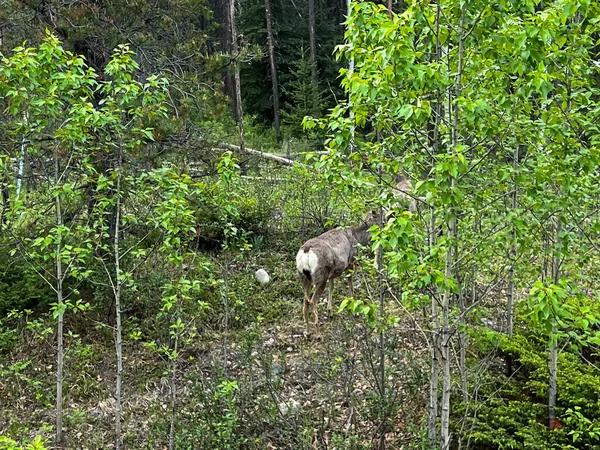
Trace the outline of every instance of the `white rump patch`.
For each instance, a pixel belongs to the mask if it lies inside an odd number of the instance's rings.
[[[306,252],[302,249],[300,249],[296,257],[297,268],[298,272],[303,272],[307,270],[312,274],[316,269],[318,265],[318,257],[316,253],[312,249]]]

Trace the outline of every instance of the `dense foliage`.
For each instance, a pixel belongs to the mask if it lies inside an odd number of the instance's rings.
[[[64,448],[349,449],[592,449],[600,447],[600,319],[598,265],[600,174],[600,6],[594,1],[413,1],[381,4],[325,0],[210,2],[5,2],[0,17],[0,449],[43,449],[51,439]],[[317,336],[303,336],[301,285],[296,281],[295,253],[305,240],[333,227],[358,225],[368,211],[378,214],[370,248],[361,249],[353,268],[355,295],[337,279],[333,293],[340,310],[320,323]],[[403,197],[392,189],[406,177],[414,188]],[[271,281],[261,285],[254,276],[257,269],[266,269]],[[270,5],[272,24],[267,30],[264,5]],[[273,129],[280,114],[284,139]],[[269,40],[275,44],[274,62],[267,53]]]

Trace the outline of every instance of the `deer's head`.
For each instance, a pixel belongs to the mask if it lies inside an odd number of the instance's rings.
[[[366,215],[364,219],[363,220],[363,224],[369,228],[373,225],[378,223],[379,213],[377,210],[370,210]]]

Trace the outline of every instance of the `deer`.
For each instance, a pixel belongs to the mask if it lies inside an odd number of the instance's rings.
[[[392,190],[392,195],[396,198],[409,203],[409,207],[408,209],[411,213],[415,213],[417,209],[417,200],[410,194],[413,189],[413,187],[409,179],[404,176],[400,176],[396,178],[397,183]],[[423,200],[425,199],[418,198],[418,200]],[[395,208],[398,205],[393,205]]]
[[[298,275],[304,290],[303,313],[307,337],[309,333],[309,315],[312,309],[314,326],[318,326],[318,317],[317,304],[324,292],[328,283],[328,316],[332,316],[332,300],[334,279],[339,277],[353,265],[354,259],[358,251],[357,245],[364,245],[370,241],[371,237],[370,227],[377,223],[377,215],[373,212],[369,212],[361,225],[355,228],[343,228],[331,230],[307,241],[300,248],[296,256],[296,264]],[[354,295],[351,274],[348,278],[348,283],[351,295]],[[311,289],[314,284],[315,288],[314,293],[310,296]]]

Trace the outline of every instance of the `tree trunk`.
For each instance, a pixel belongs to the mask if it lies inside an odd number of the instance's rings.
[[[451,292],[448,286],[443,291],[442,304],[441,350],[440,352],[443,375],[443,383],[441,413],[441,450],[448,450],[450,447],[449,421],[450,411],[451,378],[450,361],[450,343],[451,333],[449,320]],[[453,254],[452,247],[448,247],[446,255],[445,270],[445,278],[448,279],[452,278],[453,272]],[[448,225],[447,237],[450,242],[454,239],[456,220],[454,215],[452,215]],[[456,180],[452,179],[450,188],[453,188]]]
[[[516,228],[513,221],[511,232],[510,265],[509,274],[509,282],[507,298],[507,333],[508,337],[513,337],[513,329],[514,315],[513,311],[514,299],[514,267],[517,254],[516,253]],[[513,190],[511,198],[511,208],[513,213],[516,213],[517,205],[517,198],[518,180],[517,173],[519,154],[519,144],[515,148],[513,155]],[[509,378],[513,373],[512,363],[512,357],[509,355],[506,356],[506,374]]]
[[[387,406],[385,378],[385,332],[383,327],[380,332],[379,342],[380,346],[380,363],[379,372],[381,420],[379,446],[379,450],[385,450],[385,441],[387,430]],[[382,319],[385,315],[385,297],[384,293],[383,264],[383,251],[380,245],[376,250],[378,278],[379,308],[379,313]],[[384,212],[382,207],[379,207],[378,221],[378,225],[382,230],[384,223]],[[382,187],[382,176],[381,169],[379,171],[379,183]]]
[[[555,336],[557,332],[557,328],[555,323],[552,328],[552,339],[549,357],[549,396],[548,401],[549,423],[549,428],[554,430],[556,422],[556,415],[555,411],[557,392],[557,344]]]
[[[442,349],[441,353],[443,370],[443,381],[441,427],[441,450],[449,450],[450,446],[449,420],[450,414],[451,374],[449,351],[451,334],[449,320],[451,290],[447,286],[444,290],[442,306]],[[459,142],[459,108],[457,102],[461,94],[461,84],[463,65],[463,34],[466,10],[463,4],[461,16],[461,21],[458,31],[458,59],[453,102],[449,101],[452,107],[449,111],[449,115],[453,115],[452,136],[452,152],[455,156]],[[454,269],[454,259],[457,255],[453,254],[452,248],[457,236],[456,205],[452,204],[450,207],[447,236],[449,244],[446,255],[445,268],[445,279],[457,278]],[[456,188],[456,178],[450,177],[450,192]]]
[[[388,15],[390,19],[393,17],[393,4],[392,0],[387,0],[387,5]]]
[[[120,147],[118,157],[116,189],[116,208],[113,243],[114,247],[115,279],[114,291],[115,301],[115,319],[116,323],[115,332],[115,340],[117,363],[116,379],[115,398],[116,402],[115,409],[115,449],[120,450],[122,443],[121,421],[122,413],[121,389],[123,366],[122,361],[122,341],[120,296],[121,294],[121,275],[119,245],[120,219],[120,212],[121,176],[122,154],[122,147]]]
[[[170,383],[171,391],[171,413],[170,422],[169,445],[169,450],[175,450],[175,440],[177,404],[177,376],[179,352],[179,341],[180,335],[183,331],[181,327],[181,312],[183,304],[183,295],[181,291],[178,294],[176,309],[176,325],[174,337],[174,345],[172,354]],[[184,279],[184,273],[183,262],[179,262],[179,280]]]
[[[236,24],[235,19],[235,0],[229,0],[229,16],[231,51],[234,83],[235,101],[236,119],[238,123],[239,133],[239,143],[241,151],[244,151],[245,147],[245,140],[243,118],[243,109],[241,95],[241,89],[239,63],[239,48],[237,40]]]
[[[557,347],[558,345],[556,336],[557,330],[556,320],[554,318],[551,337],[551,345],[549,359],[549,396],[548,400],[549,422],[549,428],[553,430],[556,426],[556,415],[555,410],[557,394],[557,360],[558,354]],[[554,251],[552,271],[553,271],[553,282],[556,286],[559,282],[560,278],[561,230],[561,218],[559,214],[556,218],[555,234],[556,232],[555,243],[556,243]]]
[[[441,333],[439,319],[438,299],[436,295],[432,295],[431,302],[432,325],[433,337],[432,335],[431,354],[430,393],[428,417],[428,436],[429,450],[437,449],[437,433],[438,399],[439,375],[441,340]],[[440,134],[440,130],[442,110],[442,102],[440,89],[438,87],[436,95],[434,128],[433,131],[433,149],[432,168],[435,167],[436,162],[435,158],[439,152]],[[441,7],[438,0],[436,11],[436,53],[435,57],[438,64],[441,59],[440,24],[440,13]],[[437,239],[436,232],[436,210],[432,207],[429,226],[429,248],[432,249],[436,244]]]
[[[0,212],[0,228],[1,230],[6,221],[7,223],[6,216],[7,212],[10,207],[10,180],[8,174],[5,174],[1,183],[2,210]]]
[[[56,446],[60,448],[63,443],[63,380],[64,350],[63,345],[64,335],[63,331],[64,325],[63,298],[63,279],[61,255],[62,251],[62,240],[60,231],[57,234],[57,240],[55,252],[56,278],[57,284],[56,288],[57,298],[58,319],[57,332],[57,368],[56,391]],[[55,193],[55,203],[56,223],[58,231],[63,226],[63,220],[61,208],[60,192]],[[55,188],[60,181],[58,148],[54,152],[55,174]]]
[[[348,103],[349,115],[351,122],[351,138],[349,144],[349,153],[352,153],[354,149],[355,132],[354,119],[354,113],[352,109],[352,103],[351,94],[349,90],[348,95]],[[352,76],[354,69],[355,62],[353,56],[349,62],[348,72],[348,76]],[[351,0],[347,0],[347,18],[349,18],[351,11]]]
[[[26,144],[25,135],[23,135],[21,141],[21,151],[19,159],[18,169],[18,173],[16,191],[16,196],[19,197],[21,192],[24,172],[25,157],[26,149]]]
[[[468,392],[466,354],[467,341],[466,324],[466,319],[465,314],[466,308],[465,299],[462,287],[462,279],[458,284],[459,293],[458,294],[458,301],[460,313],[460,325],[461,330],[458,334],[459,344],[459,368],[461,381],[462,397],[463,401],[466,405],[468,401]],[[458,255],[457,247],[455,247],[455,255]]]
[[[272,86],[274,116],[274,125],[278,143],[282,143],[282,139],[280,125],[279,96],[276,65],[275,60],[273,35],[272,30],[271,19],[270,2],[269,0],[265,0],[265,13],[267,32],[268,49],[270,65]]]
[[[179,330],[177,330],[175,337],[173,357],[172,361],[171,376],[171,413],[170,422],[169,445],[169,450],[175,450],[175,435],[176,413],[177,387],[176,381],[177,371],[177,365],[179,337]],[[178,312],[177,317],[180,318],[179,311]],[[180,309],[181,305],[178,305],[179,310]]]
[[[231,0],[227,1],[216,0],[214,3],[214,20],[218,23],[222,20],[223,26],[219,31],[221,51],[225,54],[232,56],[233,52],[231,46],[230,3]],[[231,101],[231,113],[234,118],[236,116],[235,93],[233,88],[232,71],[230,65],[225,67],[222,75],[223,79],[223,86],[224,92]],[[230,59],[230,64],[232,63],[231,58]]]
[[[309,33],[310,52],[311,74],[311,80],[313,95],[313,105],[315,108],[318,94],[317,60],[316,59],[316,42],[315,9],[315,0],[308,0]],[[312,113],[317,113],[317,110]]]
[[[432,312],[432,329],[433,333],[431,351],[430,397],[429,402],[428,425],[428,438],[430,450],[437,448],[437,432],[436,428],[438,413],[438,396],[439,374],[439,363],[440,333],[438,301],[436,296],[432,296],[431,308]],[[435,211],[432,209],[430,220],[429,241],[429,247],[431,248],[436,244],[435,227]]]

